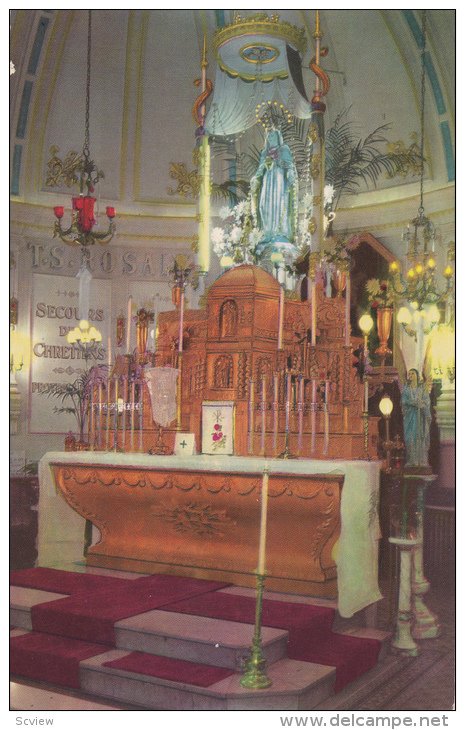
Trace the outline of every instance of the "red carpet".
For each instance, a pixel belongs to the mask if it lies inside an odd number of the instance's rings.
[[[376,665],[381,647],[380,641],[343,635],[332,632],[331,627],[335,613],[333,609],[264,599],[263,606],[262,622],[264,626],[289,630],[289,636],[287,652],[289,658],[336,667],[335,692],[339,691],[345,686]],[[254,624],[255,619],[255,599],[247,597],[222,593],[216,593],[205,596],[199,596],[165,606],[162,610]]]
[[[152,575],[133,580],[125,581],[123,587],[110,587],[88,593],[80,593],[34,606],[31,612],[33,630],[87,641],[103,643],[113,646],[115,642],[114,623],[122,619],[162,607],[166,604],[218,590],[228,585],[227,583],[164,575]]]
[[[207,687],[234,674],[234,670],[165,657],[147,654],[140,652],[133,652],[126,656],[109,662],[105,662],[103,666],[116,668],[131,672],[157,677],[200,687]]]
[[[68,591],[73,595],[34,606],[32,612],[33,633],[12,639],[12,671],[20,675],[68,686],[78,686],[78,661],[104,651],[102,644],[115,646],[114,624],[119,620],[158,608],[174,612],[253,624],[255,620],[255,598],[218,592],[226,583],[163,575],[146,576],[131,580],[37,568],[13,573],[13,584],[64,592]],[[337,634],[332,631],[335,609],[289,602],[264,599],[262,621],[264,626],[287,630],[289,634],[287,655],[291,658],[336,667],[336,692],[376,665],[381,645],[379,641]],[[114,666],[141,673],[193,684],[208,686],[233,672],[204,666],[197,672],[193,663],[162,658],[140,652],[134,652]]]
[[[107,588],[114,589],[127,587],[129,580],[116,577],[95,575],[87,573],[73,573],[68,571],[40,567],[10,571],[10,585],[36,589],[71,595],[83,592],[90,592]]]
[[[79,689],[80,685],[79,676],[79,662],[83,660],[102,653],[108,650],[104,646],[81,641],[33,632],[10,638],[10,670],[12,674],[59,685]]]

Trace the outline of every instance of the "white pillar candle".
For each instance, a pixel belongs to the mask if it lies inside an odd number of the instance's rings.
[[[143,382],[144,381],[140,380],[139,391],[140,394],[139,399],[139,451],[143,453]]]
[[[131,385],[131,401],[130,405],[131,407],[131,434],[130,443],[131,451],[134,452],[134,438],[135,416],[135,382],[133,381]]]
[[[265,571],[266,547],[267,519],[268,491],[268,483],[269,477],[267,468],[263,472],[261,495],[261,513],[260,526],[259,547],[258,566],[257,571],[260,575],[264,575]]]
[[[311,413],[311,453],[314,453],[315,449],[316,437],[316,411],[317,407],[316,398],[316,381],[314,378],[312,381],[312,390]]]
[[[288,371],[286,374],[286,393],[285,416],[285,429],[287,434],[289,432],[290,424],[290,410],[291,388],[291,376]]]
[[[350,304],[351,292],[350,275],[347,271],[346,278],[346,288],[345,311],[345,345],[348,346],[350,345]]]
[[[324,429],[324,452],[325,456],[328,452],[329,446],[329,380],[325,380],[325,392]]]
[[[311,322],[312,320],[311,329],[311,342],[312,346],[315,346],[316,342],[317,312],[316,287],[316,279],[312,280],[311,303]]]
[[[98,447],[102,449],[102,410],[103,406],[102,401],[102,383],[100,382],[98,386],[98,434],[97,439]]]
[[[283,335],[284,313],[284,290],[283,286],[280,286],[279,301],[278,324],[278,350],[281,350],[283,346]]]
[[[108,366],[110,369],[111,365],[111,338],[112,337],[108,336],[107,345],[107,356]]]
[[[127,354],[130,354],[131,329],[132,319],[132,296],[129,296],[128,300],[127,313],[127,327],[126,348]]]
[[[262,406],[262,416],[261,439],[261,451],[263,455],[265,451],[265,443],[266,421],[266,375],[262,375],[262,393],[261,391],[262,400],[261,406]]]
[[[248,451],[251,455],[253,452],[254,426],[254,382],[251,378],[250,383],[249,393],[248,416]]]
[[[116,378],[115,383],[115,393],[114,406],[115,410],[114,425],[114,451],[116,451],[118,446],[118,403],[119,391],[118,387],[119,383],[118,378]]]
[[[304,409],[304,380],[303,375],[299,375],[298,381],[299,385],[298,394],[298,410],[299,414],[298,421],[298,450],[300,455],[302,448],[303,423]]]
[[[178,352],[181,353],[183,352],[183,332],[184,310],[184,289],[181,289],[180,308],[179,328],[178,347]]]
[[[279,396],[279,388],[278,373],[274,373],[273,378],[273,449],[276,450],[277,446],[278,425],[279,409],[279,404],[278,400]]]

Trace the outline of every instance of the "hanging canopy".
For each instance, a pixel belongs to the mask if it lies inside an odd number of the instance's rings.
[[[285,22],[280,21],[278,16],[259,15],[246,19],[236,18],[235,22],[216,32],[214,41],[217,64],[214,98],[206,122],[206,130],[208,134],[223,136],[240,133],[255,124],[269,103],[277,106],[299,118],[309,118],[313,110],[305,94],[301,68],[301,55],[305,49],[306,42],[304,30]]]

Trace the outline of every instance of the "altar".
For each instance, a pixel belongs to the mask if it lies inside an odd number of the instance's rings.
[[[90,521],[101,533],[87,551],[87,565],[148,573],[155,572],[227,580],[236,585],[253,586],[257,564],[260,512],[260,492],[263,469],[269,470],[269,505],[267,547],[267,589],[285,592],[337,598],[340,615],[350,616],[381,598],[377,577],[379,527],[377,511],[380,463],[376,461],[350,460],[285,460],[250,457],[201,455],[184,457],[125,453],[71,453],[49,452],[42,458],[39,469],[40,487],[38,565],[51,565],[59,557],[81,561],[85,519]],[[71,522],[68,504],[74,511]]]

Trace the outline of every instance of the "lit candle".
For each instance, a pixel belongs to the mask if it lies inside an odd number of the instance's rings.
[[[127,315],[127,329],[126,348],[127,354],[130,354],[131,329],[132,319],[132,296],[129,296],[128,300]]]
[[[346,288],[345,311],[345,345],[350,347],[350,300],[351,296],[350,275],[347,271],[346,278]]]
[[[88,439],[91,452],[94,450],[94,434],[95,430],[94,423],[94,413],[93,394],[94,390],[92,385],[90,389],[89,400],[89,435]]]
[[[280,285],[279,301],[278,324],[278,350],[281,350],[283,345],[283,334],[284,312],[284,288]]]
[[[267,468],[263,472],[261,495],[261,513],[260,528],[259,547],[258,566],[257,570],[258,574],[263,575],[265,574],[266,543],[267,523],[268,488],[269,475]]]
[[[182,287],[181,291],[180,306],[179,333],[178,344],[178,352],[181,353],[183,352],[183,331],[184,309],[184,290]]]

